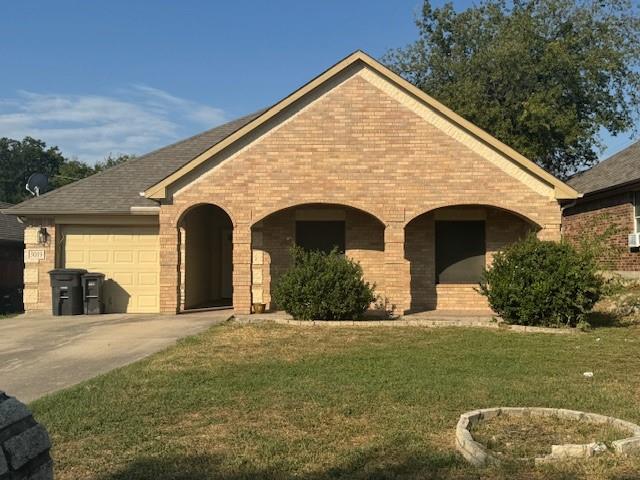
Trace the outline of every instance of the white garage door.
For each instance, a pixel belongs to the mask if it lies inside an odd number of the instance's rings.
[[[64,263],[65,268],[83,268],[93,272],[100,272],[106,275],[104,292],[106,309],[108,313],[128,312],[133,313],[150,313],[159,312],[159,244],[158,227],[150,226],[94,226],[75,225],[63,227]]]

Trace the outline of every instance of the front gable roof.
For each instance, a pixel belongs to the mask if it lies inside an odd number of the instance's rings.
[[[167,188],[181,179],[215,155],[244,138],[288,107],[347,70],[359,65],[372,74],[369,78],[381,88],[391,85],[405,96],[410,96],[418,113],[418,107],[430,109],[484,148],[486,158],[498,155],[509,168],[503,169],[520,180],[528,178],[535,182],[548,185],[556,199],[573,199],[578,197],[578,193],[534,163],[457,114],[420,90],[363,52],[356,51],[271,107],[254,113],[129,161],[107,170],[9,208],[0,208],[5,213],[17,215],[94,214],[130,214],[136,209],[155,209],[158,205],[157,201],[167,198]]]
[[[241,139],[277,115],[285,109],[355,64],[361,63],[390,83],[398,87],[439,114],[453,124],[460,128],[491,149],[510,160],[513,165],[509,173],[521,179],[524,173],[552,187],[556,200],[574,199],[579,196],[578,192],[555,177],[530,160],[463,118],[398,75],[362,51],[356,51],[327,70],[252,120],[224,139],[179,168],[144,192],[145,197],[160,200],[167,198],[167,188],[218,153]]]

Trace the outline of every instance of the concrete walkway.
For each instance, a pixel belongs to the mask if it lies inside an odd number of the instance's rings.
[[[29,402],[51,392],[67,387],[142,358],[173,344],[177,339],[202,332],[212,325],[223,322],[232,315],[232,309],[179,315],[111,314],[95,316],[73,316],[57,317],[43,313],[32,313],[10,318],[0,318],[0,389],[24,402]]]

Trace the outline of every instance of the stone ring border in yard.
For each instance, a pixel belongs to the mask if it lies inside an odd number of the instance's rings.
[[[491,419],[501,415],[507,415],[525,417],[536,416],[543,417],[556,416],[563,419],[579,421],[585,421],[596,424],[608,424],[621,430],[631,433],[629,437],[612,442],[614,453],[624,455],[634,453],[640,453],[640,426],[633,423],[612,417],[597,414],[565,409],[534,407],[497,407],[470,411],[461,415],[456,427],[455,436],[455,443],[457,449],[467,461],[477,466],[482,466],[488,463],[496,463],[500,460],[483,445],[473,439],[470,429],[481,421]],[[536,463],[544,463],[559,460],[587,458],[593,456],[597,449],[597,443],[589,444],[574,444],[552,445],[552,452],[544,457],[538,457],[534,459]]]

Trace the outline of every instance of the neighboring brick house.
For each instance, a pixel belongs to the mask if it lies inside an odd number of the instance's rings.
[[[14,312],[22,310],[23,269],[24,269],[23,259],[24,251],[24,225],[20,223],[16,217],[0,214],[0,313]],[[8,203],[0,202],[0,209],[6,209],[14,206]]]
[[[563,213],[563,237],[575,243],[586,236],[605,234],[606,245],[602,254],[602,260],[606,268],[627,277],[640,277],[640,249],[629,246],[629,234],[640,233],[640,141],[598,163],[592,168],[574,176],[567,182],[583,196],[565,207]]]
[[[294,244],[323,250],[336,246],[361,263],[366,279],[376,284],[377,292],[400,313],[430,309],[488,309],[486,302],[474,288],[493,253],[532,230],[545,239],[560,239],[561,203],[578,197],[574,190],[504,144],[473,125],[360,51],[353,53],[275,105],[8,209],[30,225],[26,232],[25,303],[27,309],[48,309],[51,300],[47,271],[54,267],[81,267],[107,274],[107,311],[176,313],[193,309],[232,306],[238,313],[249,313],[253,302],[271,304],[272,284],[289,264],[288,248]],[[48,237],[39,241],[35,232],[45,227]]]

